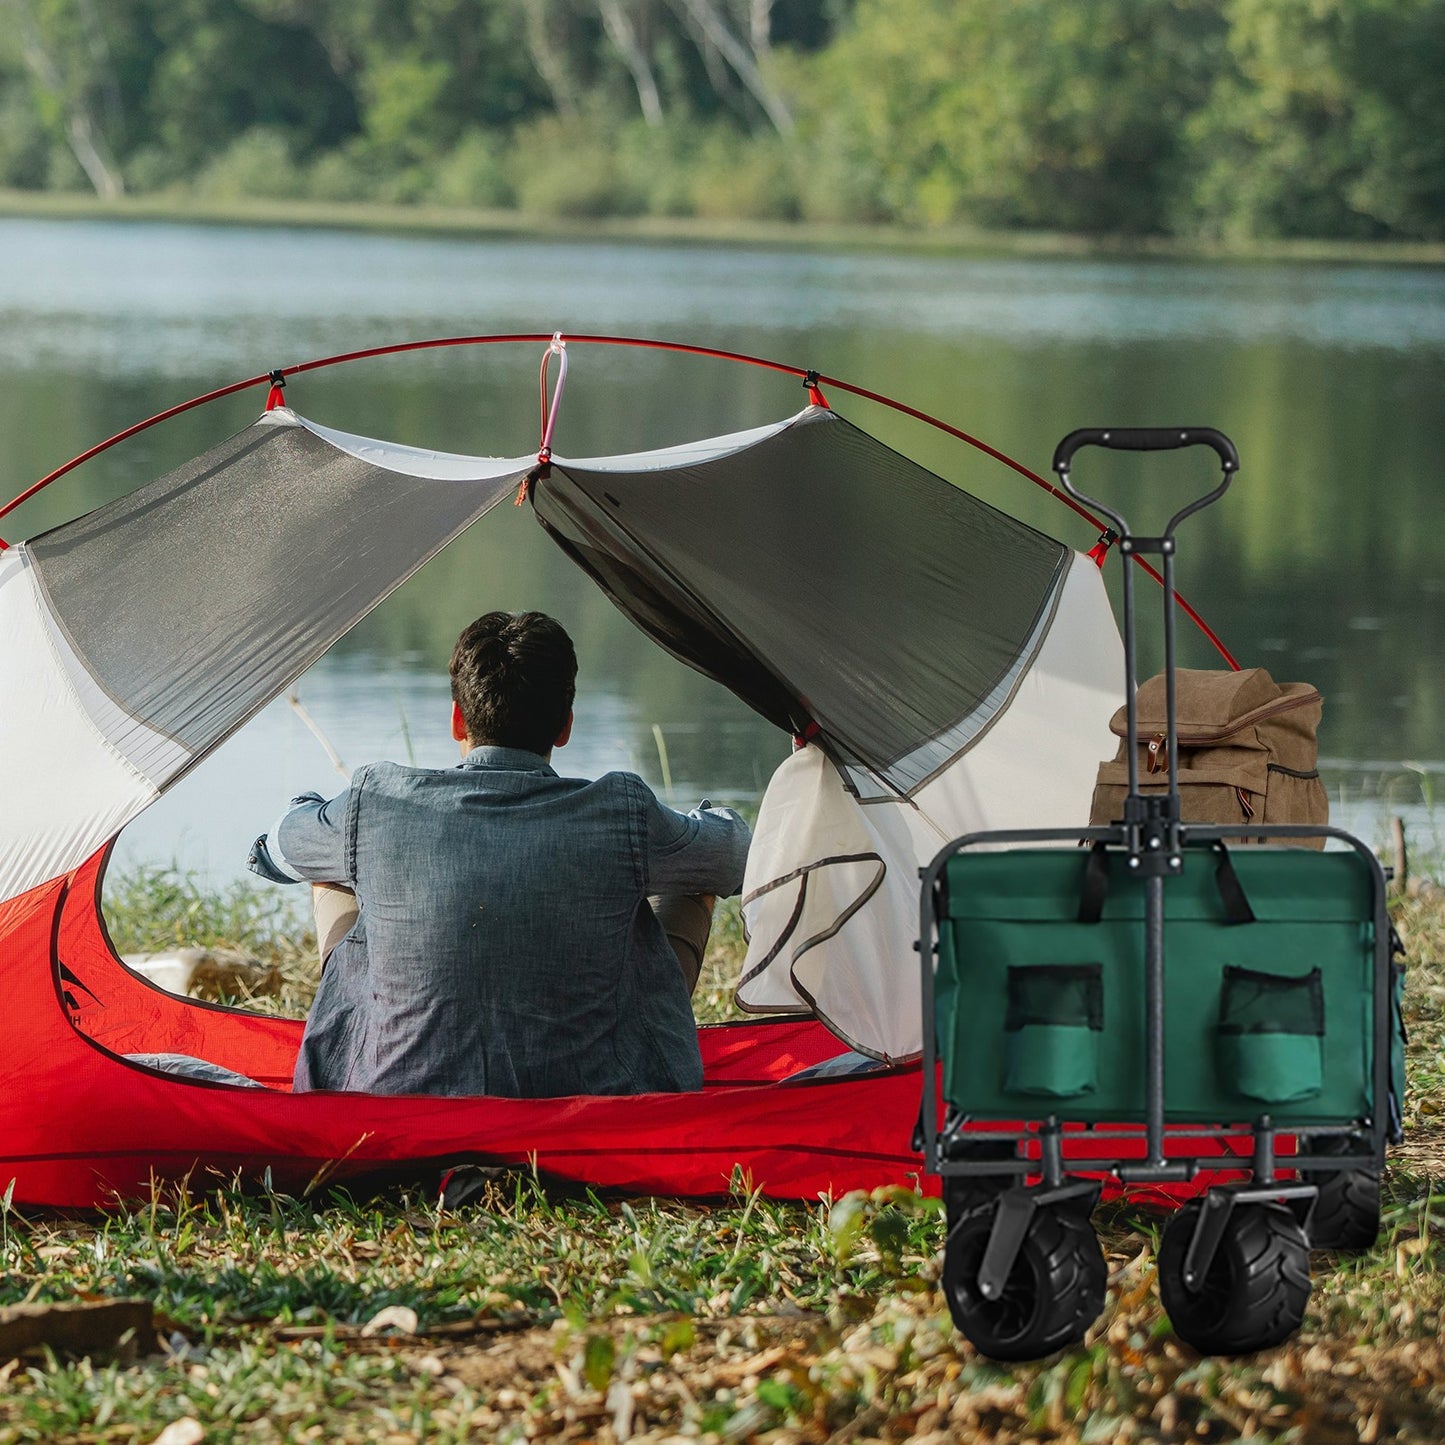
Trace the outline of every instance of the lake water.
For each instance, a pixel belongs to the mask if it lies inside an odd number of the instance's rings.
[[[1445,506],[1445,272],[1438,269],[906,256],[752,248],[410,237],[161,224],[0,220],[0,501],[92,443],[153,412],[238,378],[327,354],[428,336],[522,332],[625,333],[752,353],[831,374],[937,415],[1046,474],[1054,443],[1077,425],[1211,424],[1237,441],[1244,466],[1227,499],[1180,530],[1179,585],[1243,662],[1319,685],[1327,700],[1320,745],[1337,821],[1378,841],[1388,814],[1403,813],[1422,847],[1442,846],[1433,790],[1445,783]],[[349,766],[380,756],[444,765],[456,755],[447,730],[446,656],[461,625],[491,607],[542,607],[569,625],[582,658],[577,734],[557,764],[579,775],[632,767],[685,806],[701,797],[754,802],[788,740],[635,633],[520,510],[495,511],[408,583],[300,682],[300,702]],[[303,375],[287,391],[294,408],[329,426],[441,449],[517,456],[537,447],[539,347],[511,345],[419,353]],[[804,403],[797,381],[767,371],[652,352],[574,346],[556,449],[574,456],[649,448],[778,419]],[[321,745],[286,702],[277,702],[126,832],[120,857],[181,862],[227,879],[293,791],[341,786]],[[28,536],[147,480],[249,422],[264,402],[259,389],[184,415],[95,460],[0,523],[7,540]],[[1046,494],[939,433],[838,391],[834,406],[885,441],[1074,546],[1091,545],[1092,531]],[[1121,507],[1146,532],[1216,476],[1209,452],[1145,458],[1087,451],[1075,466],[1079,485]],[[1209,667],[1214,654],[1186,627],[1182,662]],[[1151,583],[1144,666],[1158,665]]]

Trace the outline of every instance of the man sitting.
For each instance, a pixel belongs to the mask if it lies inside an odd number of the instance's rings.
[[[527,1097],[690,1090],[701,1087],[702,1069],[690,998],[715,896],[740,888],[750,833],[736,813],[703,805],[685,816],[663,806],[639,777],[613,772],[595,781],[559,778],[548,761],[570,736],[577,664],[572,642],[560,624],[543,614],[492,612],[464,630],[451,657],[452,731],[464,753],[459,767],[438,771],[382,762],[359,769],[339,797],[301,797],[253,850],[250,866],[267,879],[344,886],[318,891],[318,935],[324,939],[328,906],[354,892],[357,917],[329,953],[298,1057],[295,1089]],[[648,896],[670,917],[692,911],[699,923],[681,963]]]

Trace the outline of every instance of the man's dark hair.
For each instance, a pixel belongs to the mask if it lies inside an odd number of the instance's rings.
[[[573,643],[560,623],[540,612],[509,613],[498,611],[481,616],[463,631],[453,651],[450,666],[452,698],[459,705],[471,744],[517,748],[544,755],[550,751],[565,725],[574,700],[577,663]]]

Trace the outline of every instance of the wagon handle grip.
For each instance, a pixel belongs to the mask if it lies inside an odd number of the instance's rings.
[[[1170,520],[1163,534],[1171,552],[1174,529],[1184,519],[1219,499],[1227,489],[1239,467],[1238,453],[1233,443],[1224,433],[1213,427],[1175,427],[1171,428],[1081,428],[1070,433],[1057,445],[1052,464],[1064,490],[1076,499],[1099,511],[1113,523],[1121,538],[1130,539],[1131,532],[1127,522],[1116,510],[1078,490],[1069,474],[1073,455],[1084,446],[1099,446],[1107,449],[1141,451],[1172,450],[1198,445],[1209,446],[1221,460],[1222,476],[1217,487],[1183,507]]]
[[[1069,470],[1073,455],[1084,446],[1096,446],[1116,450],[1147,451],[1173,450],[1196,445],[1208,446],[1217,453],[1226,474],[1239,470],[1239,457],[1233,442],[1218,429],[1210,427],[1174,427],[1170,428],[1084,428],[1073,431],[1057,445],[1052,464],[1054,472],[1063,473]]]
[[[1142,552],[1161,556],[1164,593],[1164,649],[1165,657],[1168,778],[1168,794],[1157,802],[1140,797],[1137,748],[1128,747],[1128,795],[1125,817],[1131,866],[1142,868],[1145,858],[1176,872],[1182,867],[1179,830],[1178,747],[1175,677],[1175,591],[1174,580],[1175,530],[1182,521],[1222,497],[1239,469],[1238,452],[1229,438],[1213,427],[1178,427],[1170,428],[1080,428],[1066,435],[1056,448],[1052,464],[1064,491],[1108,519],[1117,533],[1121,556],[1135,561]],[[1136,537],[1120,512],[1076,489],[1069,472],[1074,453],[1086,446],[1135,451],[1175,450],[1197,445],[1209,446],[1219,458],[1223,472],[1216,487],[1184,505],[1169,519],[1162,536]],[[1133,567],[1125,566],[1122,579],[1124,607],[1126,738],[1137,739],[1137,713]],[[1162,1164],[1162,1116],[1156,1118],[1155,1107],[1162,1095],[1162,1081],[1157,1090],[1151,1082],[1151,1110],[1147,1125],[1150,1165]],[[1149,1070],[1151,1078],[1161,1078],[1159,1053],[1151,1041]],[[1130,815],[1130,806],[1147,810]]]

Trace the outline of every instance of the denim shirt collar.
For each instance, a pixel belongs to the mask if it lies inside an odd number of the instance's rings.
[[[473,748],[461,761],[460,767],[492,769],[519,772],[537,772],[556,777],[556,773],[542,756],[527,750],[491,745],[484,745]]]

